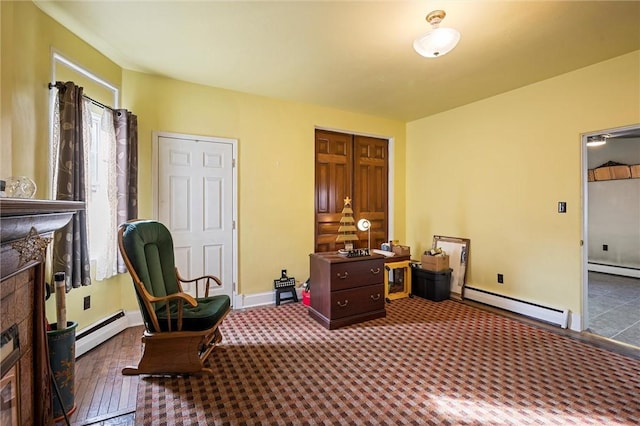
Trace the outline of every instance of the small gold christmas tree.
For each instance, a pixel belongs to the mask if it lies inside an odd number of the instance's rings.
[[[338,230],[339,234],[335,242],[344,242],[345,250],[354,250],[353,241],[359,241],[356,232],[357,230],[353,216],[353,211],[351,207],[351,199],[347,196],[344,200],[344,205],[340,222],[340,226]]]

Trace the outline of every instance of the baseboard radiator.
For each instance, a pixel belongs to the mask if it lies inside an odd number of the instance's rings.
[[[529,302],[471,287],[464,287],[464,298],[513,312],[559,326],[566,329],[568,326],[569,313],[568,309],[561,309],[549,307],[534,303]]]
[[[124,330],[129,326],[129,322],[122,310],[114,314],[85,328],[76,335],[76,358],[80,356]]]
[[[587,268],[588,266],[588,271],[598,272],[615,275],[625,276],[635,278],[640,278],[640,268],[629,267],[589,262]]]

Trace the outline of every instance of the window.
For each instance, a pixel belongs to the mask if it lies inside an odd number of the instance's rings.
[[[87,231],[89,243],[89,255],[98,280],[103,280],[117,274],[117,205],[116,182],[116,146],[114,120],[114,114],[112,110],[90,99],[91,93],[85,92],[83,123],[83,130],[85,142],[86,192]],[[101,79],[82,67],[71,62],[54,51],[52,59],[52,80],[56,82],[58,74],[63,80],[70,80],[79,82],[104,96],[113,95],[113,105],[117,107],[118,89]],[[51,127],[52,153],[56,153],[55,104],[53,100],[51,106]],[[53,183],[55,180],[55,166],[52,167]],[[52,93],[52,100],[55,99],[55,89]],[[52,154],[53,166],[57,163]]]

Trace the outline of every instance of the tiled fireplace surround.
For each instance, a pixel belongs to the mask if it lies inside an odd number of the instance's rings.
[[[8,332],[15,324],[19,335],[10,343],[3,342],[2,350],[1,369],[4,375],[8,376],[9,369],[17,373],[15,396],[18,409],[16,413],[1,413],[11,418],[11,424],[26,425],[52,425],[51,389],[48,354],[46,344],[44,301],[44,264],[46,243],[55,230],[62,228],[71,218],[75,212],[84,208],[83,203],[43,200],[31,200],[0,198],[0,332]]]

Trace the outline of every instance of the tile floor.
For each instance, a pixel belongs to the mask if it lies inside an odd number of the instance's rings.
[[[592,333],[621,342],[640,347],[640,279],[606,274],[595,272],[589,272],[589,311],[590,325],[589,329]]]

